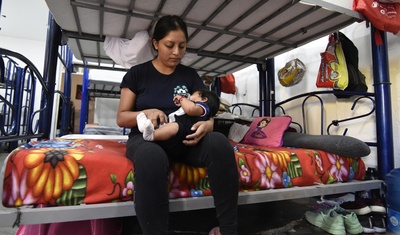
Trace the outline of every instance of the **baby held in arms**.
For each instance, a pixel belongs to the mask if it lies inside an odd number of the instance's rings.
[[[207,90],[197,90],[188,97],[183,95],[178,95],[173,98],[173,102],[180,108],[176,111],[168,115],[169,123],[160,126],[156,129],[151,121],[146,116],[143,112],[137,115],[137,125],[140,132],[143,133],[143,138],[148,141],[165,141],[180,133],[181,139],[184,140],[188,134],[194,133],[191,129],[193,124],[199,121],[205,121],[212,117],[214,117],[218,111],[220,103],[219,98],[215,92]]]

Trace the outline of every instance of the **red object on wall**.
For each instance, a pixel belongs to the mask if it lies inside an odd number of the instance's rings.
[[[381,3],[375,0],[353,0],[353,10],[357,11],[366,17],[377,29],[395,34],[397,34],[400,30],[400,3]]]
[[[234,94],[236,93],[235,78],[233,74],[231,74],[221,77],[220,78],[221,88],[221,92],[223,92],[229,94]]]

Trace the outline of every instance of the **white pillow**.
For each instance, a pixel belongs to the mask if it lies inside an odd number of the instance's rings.
[[[233,123],[229,130],[228,136],[228,140],[229,139],[238,143],[242,140],[250,128],[250,126],[238,124],[239,123]]]

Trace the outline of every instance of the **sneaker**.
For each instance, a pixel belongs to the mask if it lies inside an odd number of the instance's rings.
[[[335,195],[325,196],[321,196],[320,201],[317,201],[317,203],[324,203],[329,204],[333,206],[342,204],[344,202],[350,201],[354,201],[355,199],[355,195],[352,193],[346,193],[348,194],[340,195]]]
[[[325,210],[331,209],[335,206],[329,203],[321,202],[317,202],[317,203],[312,205],[310,209],[315,212],[323,210]]]
[[[366,205],[370,208],[371,212],[380,213],[386,213],[386,208],[384,204],[380,198],[364,198],[366,199],[362,199]]]
[[[364,177],[364,180],[375,180],[379,178],[378,175],[377,169],[375,168],[368,167],[368,170],[367,168],[366,173]]]
[[[371,212],[371,208],[363,201],[358,199],[354,201],[342,202],[344,203],[340,204],[340,207],[348,211],[353,212],[357,215],[365,215]]]
[[[353,212],[348,211],[338,206],[335,207],[335,212],[342,216],[344,220],[344,223],[346,231],[351,234],[359,234],[363,232],[363,227],[360,223],[356,214]]]
[[[327,210],[322,210],[318,212],[306,211],[305,216],[307,221],[315,226],[316,226],[322,229],[331,234],[338,235],[345,235],[346,231],[344,223],[344,218],[337,213],[336,213],[334,209],[331,209]]]
[[[358,217],[361,225],[362,225],[363,229],[363,233],[368,234],[374,234],[375,232],[375,230],[372,223],[372,216],[370,215],[363,215]]]
[[[371,215],[372,225],[375,232],[376,233],[386,233],[386,216],[384,215],[373,215],[372,217]]]

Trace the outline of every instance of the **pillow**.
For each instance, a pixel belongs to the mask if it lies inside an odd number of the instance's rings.
[[[250,128],[251,127],[247,125],[243,125],[238,123],[233,123],[229,130],[228,136],[228,140],[229,139],[238,143],[242,140]]]
[[[278,117],[259,117],[253,120],[250,126],[249,130],[242,141],[242,143],[269,147],[281,147],[283,143],[282,138],[285,131],[289,126],[292,120],[290,116],[280,116]]]
[[[344,157],[354,157],[352,158],[363,157],[369,155],[371,151],[369,146],[364,142],[360,140],[353,137],[337,135],[315,135],[300,133],[290,132],[286,132],[283,137],[283,146],[288,147],[306,148],[322,150],[328,152]]]

